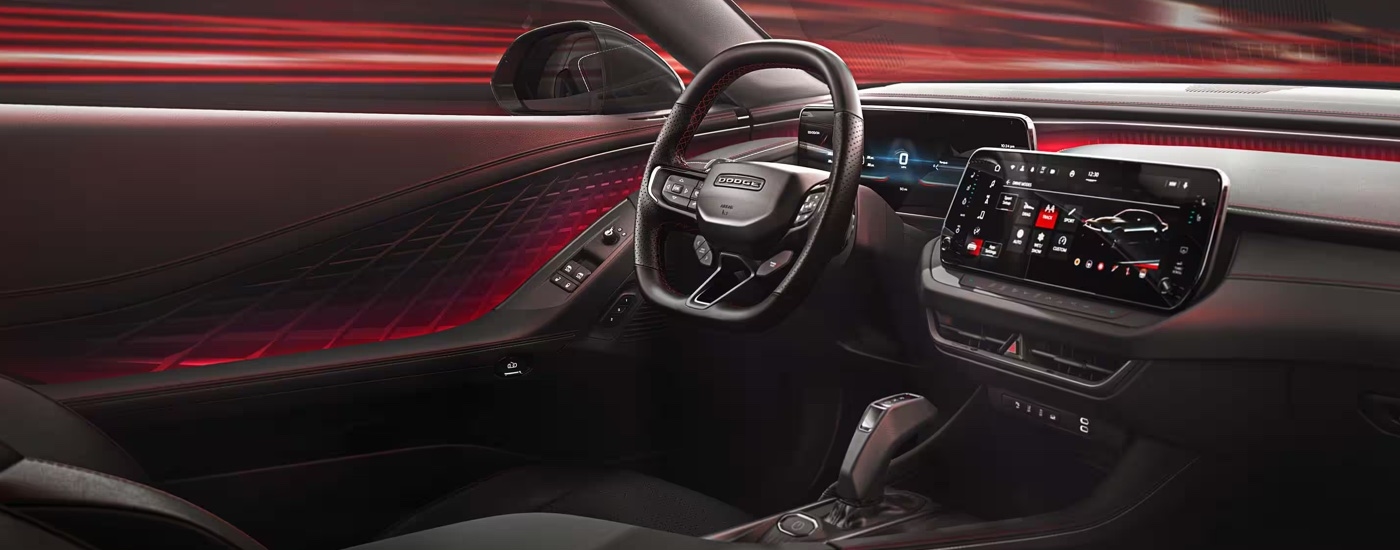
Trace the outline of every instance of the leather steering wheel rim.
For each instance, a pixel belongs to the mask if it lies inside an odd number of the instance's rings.
[[[811,291],[826,264],[844,248],[851,223],[863,160],[863,120],[857,86],[849,69],[837,54],[822,46],[810,42],[772,39],[738,44],[716,55],[691,81],[673,107],[652,150],[638,195],[635,239],[636,270],[640,288],[648,300],[662,308],[736,328],[765,328],[783,319]],[[767,68],[790,68],[803,70],[828,84],[833,107],[832,164],[825,196],[807,226],[808,235],[784,276],[771,293],[755,305],[742,306],[715,302],[700,309],[667,282],[662,263],[665,232],[671,229],[695,229],[695,218],[687,220],[673,208],[661,205],[653,191],[658,168],[692,173],[685,163],[685,151],[715,100],[733,82],[747,73]]]

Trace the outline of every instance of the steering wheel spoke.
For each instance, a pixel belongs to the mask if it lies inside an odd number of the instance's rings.
[[[757,277],[758,263],[738,254],[727,252],[719,252],[714,259],[715,269],[705,280],[686,300],[686,306],[699,310],[707,309],[732,295],[741,288],[753,281]]]

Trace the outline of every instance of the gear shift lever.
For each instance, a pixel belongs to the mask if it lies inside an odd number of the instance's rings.
[[[877,503],[884,494],[884,477],[894,453],[901,445],[936,417],[938,409],[925,398],[916,394],[902,393],[872,402],[865,411],[850,443],[841,468],[835,494],[849,506],[861,507]]]

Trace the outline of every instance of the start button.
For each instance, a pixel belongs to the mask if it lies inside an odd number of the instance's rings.
[[[778,530],[790,536],[801,538],[812,535],[817,530],[818,524],[817,520],[803,514],[797,513],[792,513],[784,516],[780,519],[777,525]]]

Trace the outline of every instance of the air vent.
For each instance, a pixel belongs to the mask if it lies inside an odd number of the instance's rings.
[[[1128,362],[1124,359],[1065,344],[1057,341],[1022,335],[1015,349],[1008,349],[1011,342],[1019,334],[1012,330],[992,325],[939,314],[937,322],[938,335],[943,339],[1024,367],[1094,385],[1104,382],[1115,374]]]
[[[1251,95],[1296,89],[1296,86],[1276,86],[1254,85],[1220,85],[1207,84],[1203,85],[1191,85],[1186,88],[1185,92],[1198,93],[1235,94]]]
[[[1224,22],[1230,25],[1253,25],[1264,26],[1295,23],[1326,23],[1331,21],[1331,14],[1324,0],[1221,0],[1221,15]]]

